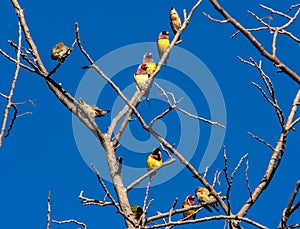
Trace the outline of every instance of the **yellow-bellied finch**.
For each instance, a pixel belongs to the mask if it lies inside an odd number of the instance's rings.
[[[180,17],[177,12],[175,8],[173,6],[170,10],[170,25],[172,30],[175,36],[177,32],[180,29],[181,25],[181,21]],[[179,41],[180,39],[180,35],[178,39]]]
[[[194,201],[195,196],[191,195],[188,195],[185,199],[182,204],[182,208],[188,208],[188,207],[196,205]],[[184,218],[189,217],[187,218],[188,220],[192,218],[194,220],[196,218],[196,214],[192,215],[194,212],[195,214],[195,209],[190,209],[192,210],[188,210],[184,212],[183,213]]]
[[[162,164],[162,156],[161,152],[159,148],[155,148],[148,156],[146,162],[146,166],[148,170],[149,171],[158,166]]]
[[[104,116],[105,114],[110,112],[110,110],[103,110],[99,108],[96,106],[87,104],[84,100],[80,98],[78,101],[79,105],[80,103],[81,108],[85,110],[85,111],[91,118],[95,118]],[[80,113],[80,110],[79,111]]]
[[[62,42],[57,43],[52,49],[51,56],[51,57],[53,60],[57,60],[61,61],[65,58],[70,54],[69,48]]]
[[[158,35],[157,44],[158,51],[160,58],[161,58],[165,51],[166,51],[170,44],[169,35],[168,37],[169,32],[167,31],[163,31]],[[168,56],[166,60],[164,63],[166,64],[167,62]]]
[[[143,63],[147,65],[149,67],[146,70],[148,74],[152,74],[155,70],[157,66],[156,65],[156,64],[153,59],[152,54],[153,53],[149,53],[149,52],[147,53],[143,56],[142,65]]]
[[[206,203],[207,202],[216,201],[215,197],[211,195],[208,189],[203,187],[198,187],[195,192],[197,198],[200,204]],[[218,212],[220,212],[219,211],[218,207],[217,202],[209,204]],[[212,210],[208,207],[210,206],[205,206],[205,207],[208,211],[212,212]]]
[[[141,90],[145,89],[146,83],[149,78],[149,74],[147,72],[148,67],[147,64],[144,63],[139,66],[134,75],[134,79],[139,90]],[[145,93],[146,100],[149,101],[149,88]]]

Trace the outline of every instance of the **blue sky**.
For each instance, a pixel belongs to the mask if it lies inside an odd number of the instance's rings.
[[[18,107],[21,112],[29,111],[34,113],[18,119],[13,129],[0,150],[0,163],[1,185],[0,194],[2,198],[0,220],[3,228],[46,228],[47,192],[51,190],[52,211],[51,215],[52,219],[60,220],[72,218],[86,223],[89,228],[105,227],[124,228],[123,220],[113,207],[82,206],[77,197],[82,189],[87,197],[102,199],[104,194],[93,172],[83,158],[87,155],[94,155],[91,160],[103,170],[101,158],[104,149],[95,146],[96,139],[81,129],[83,143],[92,148],[87,153],[79,147],[72,124],[72,115],[57,101],[41,77],[22,70],[19,76],[13,102],[35,99],[35,108],[29,104]],[[278,74],[271,64],[261,56],[241,34],[230,40],[235,30],[232,26],[218,24],[210,21],[201,14],[204,11],[218,18],[219,16],[210,5],[208,1],[204,1],[197,10],[182,37],[183,41],[178,47],[196,56],[211,73],[222,94],[226,109],[226,133],[224,141],[232,170],[243,155],[247,153],[250,165],[249,176],[252,189],[259,182],[264,172],[271,153],[269,149],[249,136],[246,131],[250,131],[274,145],[280,133],[280,129],[274,109],[268,104],[255,87],[251,86],[251,80],[263,84],[256,70],[240,62],[236,57],[262,59],[265,72],[270,75],[275,86],[279,102],[286,118],[298,85],[284,75]],[[108,2],[86,1],[83,5],[72,2],[54,0],[40,4],[22,1],[20,3],[25,10],[26,19],[43,61],[48,70],[54,67],[56,63],[50,58],[50,49],[60,40],[69,45],[74,41],[74,23],[79,22],[81,37],[84,46],[94,60],[100,60],[107,54],[122,47],[139,43],[155,42],[159,31],[169,30],[169,9],[173,6],[182,14],[183,8],[189,11],[195,2],[165,1],[152,1],[150,6],[139,1],[123,2]],[[271,228],[276,227],[299,176],[298,168],[299,152],[299,134],[296,130],[288,136],[287,148],[282,163],[268,189],[262,195],[247,216]],[[169,210],[175,198],[179,197],[178,208],[187,195],[194,192],[195,188],[200,185],[185,168],[169,180],[170,171],[166,169],[157,174],[167,180],[151,189],[150,198],[155,198],[148,215]],[[129,124],[129,133],[125,135],[116,155],[123,155],[126,167],[143,168],[147,154],[159,144],[141,129],[139,122],[135,121]],[[190,77],[167,65],[157,76],[156,81],[163,84],[164,80],[175,85],[187,94],[180,106],[190,111],[188,99],[193,103],[199,116],[208,118],[212,115],[204,92],[198,89]],[[76,47],[72,54],[52,78],[60,83],[74,96],[78,91],[79,85],[86,76],[87,71],[80,68],[88,63]],[[17,42],[17,21],[14,10],[9,1],[4,1],[0,10],[0,48],[14,56],[14,52],[7,43],[7,39]],[[184,153],[191,156],[191,163],[198,169],[207,146],[212,127],[204,122],[187,121],[192,134],[192,129],[198,122],[200,132],[195,149],[189,152],[191,144],[186,140],[182,147]],[[247,27],[258,26],[257,22],[245,11],[249,9],[261,16],[268,16],[267,12],[258,7],[259,2],[245,1],[222,3],[234,17]],[[133,75],[137,66],[136,62],[140,49],[110,63],[112,68],[120,66],[120,62],[132,60],[132,64],[116,74],[113,79],[129,96],[134,92]],[[102,108],[112,109],[112,114],[116,114],[122,103],[117,100],[116,93],[91,71],[91,78],[103,87],[95,103]],[[176,145],[183,139],[179,125],[183,119],[173,110],[156,128],[165,132],[168,140]],[[278,54],[295,72],[300,72],[298,61],[299,46],[285,37],[278,40]],[[237,212],[248,196],[244,175],[245,162],[235,177],[232,193],[233,212]],[[148,121],[168,107],[157,95],[158,91],[153,85],[151,92],[153,99],[150,106],[143,100],[138,109]],[[14,65],[0,57],[0,92],[7,93],[14,71]],[[137,188],[129,192],[130,203],[142,205],[144,188]],[[215,169],[222,169],[224,164],[221,152],[212,165],[207,176],[211,183]],[[284,11],[290,7],[288,2],[275,1],[269,6],[267,0],[259,3]],[[258,39],[270,49],[270,32],[257,33]],[[103,131],[113,116],[109,115],[97,121]],[[210,222],[203,225],[223,229],[224,222]],[[84,99],[92,103],[87,93],[98,89],[94,87],[85,89]],[[226,192],[226,184],[222,178],[221,186],[216,186],[217,191]],[[52,225],[52,228],[74,228],[73,225]],[[298,210],[291,219],[290,223],[296,222],[300,215]],[[175,54],[170,56],[170,63],[179,64]],[[154,46],[148,51],[153,52],[157,62],[157,52]],[[299,25],[297,20],[291,28],[295,32]],[[197,217],[211,215],[206,211],[202,211]],[[6,103],[2,97],[0,104],[2,111]],[[180,228],[195,228],[199,225],[189,225]],[[112,185],[106,180],[109,189],[113,191]],[[193,70],[199,66],[189,66]],[[134,139],[137,143],[127,143]],[[198,78],[203,77],[201,70]],[[200,80],[201,86],[206,84]]]

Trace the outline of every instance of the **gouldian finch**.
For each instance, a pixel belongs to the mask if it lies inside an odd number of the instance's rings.
[[[143,63],[147,65],[149,67],[146,70],[148,74],[152,74],[155,70],[156,68],[156,64],[153,59],[152,57],[152,53],[146,53],[143,58],[142,63],[143,65]]]
[[[169,35],[168,37],[169,32],[167,31],[162,31],[159,35],[157,41],[157,45],[158,51],[160,58],[161,58],[164,53],[167,49],[170,44]],[[165,62],[165,64],[166,64],[168,57],[167,58]]]
[[[195,192],[195,193],[200,204],[201,204],[212,201],[216,201],[216,200],[214,196],[212,196],[207,188],[199,187],[198,187]],[[218,213],[219,211],[218,207],[217,202],[210,204]],[[209,207],[209,206],[204,207],[209,211],[212,212],[212,211]]]
[[[138,220],[139,220],[142,214],[143,214],[143,210],[140,206],[136,205],[132,205],[131,208],[131,210],[135,219]]]
[[[191,195],[188,195],[185,199],[182,204],[182,208],[188,208],[188,207],[196,205],[194,201],[195,196]],[[195,209],[193,209],[183,212],[183,214],[184,218],[188,217],[188,218],[186,219],[190,220],[192,217],[193,221],[196,217],[196,214],[192,215],[194,212],[195,214]],[[191,216],[189,217],[187,216]]]
[[[84,100],[80,98],[78,101],[78,102],[85,111],[86,112],[87,112],[90,117],[93,118],[101,117],[110,112],[110,110],[103,110],[99,108],[96,106],[87,104]]]
[[[134,79],[138,88],[138,89],[142,90],[145,89],[146,83],[149,78],[150,75],[147,72],[148,67],[147,64],[144,63],[140,65],[136,71],[136,73],[134,75]],[[147,90],[145,94],[146,100],[149,101],[149,90]]]
[[[170,10],[170,25],[172,30],[174,34],[175,36],[177,32],[180,29],[181,25],[181,20],[175,8],[173,6]],[[180,40],[180,37],[177,39]]]
[[[53,60],[57,60],[61,61],[65,58],[70,54],[69,48],[62,42],[57,43],[52,49],[51,56],[51,57]]]
[[[162,156],[161,152],[159,148],[155,148],[152,152],[152,153],[149,154],[146,161],[146,166],[148,170],[149,171],[158,166],[162,164]]]

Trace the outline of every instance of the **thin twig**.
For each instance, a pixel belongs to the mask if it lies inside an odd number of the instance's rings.
[[[228,23],[228,20],[222,20],[216,19],[212,17],[208,14],[206,12],[202,12],[204,16],[206,16],[209,20],[223,24],[226,23]]]
[[[286,224],[289,218],[296,209],[300,208],[300,201],[298,201],[293,207],[293,204],[298,193],[300,186],[300,180],[298,180],[292,194],[290,198],[287,206],[284,210],[282,214],[282,218],[280,224],[279,222],[278,228],[287,228],[287,226]]]
[[[0,54],[1,54],[10,61],[16,64],[17,64],[17,60],[12,57],[2,50],[0,48]],[[20,67],[24,67],[22,68],[29,70],[30,72],[34,72],[35,74],[36,70],[22,63],[20,63]]]
[[[171,213],[174,209],[178,201],[178,197],[177,199],[176,197],[170,209],[169,214],[170,212],[168,219],[169,222],[171,222],[172,213],[171,215]]]
[[[247,156],[246,163],[245,175],[246,179],[247,187],[249,194],[250,199],[251,197],[251,201],[253,201],[252,198],[252,193],[250,185],[249,176],[249,160]]]
[[[4,115],[3,119],[2,126],[0,134],[0,147],[2,146],[2,142],[8,118],[8,114],[10,109],[12,105],[12,99],[16,85],[17,80],[19,75],[20,67],[20,58],[22,39],[22,34],[21,25],[19,21],[18,24],[18,45],[17,56],[16,60],[17,60],[16,64],[16,68],[14,76],[12,82],[11,87],[8,98],[7,99],[7,105],[4,111]]]
[[[274,149],[263,177],[262,176],[261,180],[258,185],[254,190],[251,195],[240,210],[239,211],[237,215],[241,216],[245,216],[249,210],[253,205],[258,198],[262,193],[268,186],[272,179],[276,171],[280,164],[281,160],[282,157],[285,151],[287,135],[288,135],[289,129],[286,129],[286,127],[289,127],[293,120],[297,110],[297,104],[299,103],[300,99],[300,89],[299,89],[296,94],[292,105],[292,108],[288,116],[287,120],[285,124],[285,127],[280,134],[280,135],[277,141],[276,146]]]
[[[48,191],[47,206],[48,206],[47,211],[47,224],[46,229],[50,229],[51,217],[51,210],[50,195],[50,191]]]
[[[156,117],[151,121],[149,126],[152,127],[152,126],[154,123],[154,122],[163,117],[173,109],[175,109],[181,112],[189,117],[205,122],[212,124],[210,125],[215,125],[225,128],[225,126],[217,122],[211,121],[201,117],[191,114],[183,109],[177,106],[183,99],[183,98],[176,100],[175,96],[174,94],[170,92],[166,92],[159,84],[155,83],[154,83],[157,87],[162,93],[162,96],[164,96],[169,105],[169,108],[167,109],[161,114]],[[171,96],[173,100],[173,104],[170,100],[168,96],[168,94],[171,95]]]
[[[290,7],[286,12],[287,13],[294,9],[295,8],[300,6],[300,4],[296,4],[291,6]]]
[[[260,142],[261,142],[271,149],[273,152],[274,149],[272,145],[267,142],[263,139],[260,138],[249,131],[247,133],[255,139]]]
[[[208,206],[216,201],[214,199],[213,201],[209,201],[205,203],[197,205],[190,206],[186,208],[172,209],[174,210],[163,213],[159,213],[158,215],[152,216],[147,218],[147,223],[156,221],[157,220],[162,219],[166,217],[169,217],[169,215],[174,215],[182,213],[186,211],[193,210],[202,210],[207,206]],[[220,197],[222,200],[227,198],[225,197],[227,196],[224,196]]]
[[[109,202],[104,200],[102,201],[90,198],[84,197],[83,195],[83,191],[81,191],[78,197],[81,201],[82,204],[85,205],[95,205],[102,206],[113,205],[113,202]]]
[[[263,46],[253,35],[253,34],[244,27],[237,21],[219,4],[218,0],[209,0],[210,2],[217,11],[231,24],[247,38],[252,44],[260,53],[261,55],[265,57],[269,60],[278,68],[283,72],[285,73],[292,79],[299,84],[300,84],[300,78],[297,74],[297,73],[292,70],[281,61],[278,57],[273,55],[266,50]],[[297,17],[299,13],[299,8],[291,20],[284,25],[279,28],[283,29],[290,25]],[[268,27],[270,27],[269,25],[265,23],[260,19],[257,18],[262,24]]]
[[[100,173],[93,164],[91,166],[95,173],[98,179],[98,181],[101,185],[106,194],[120,213],[122,212],[122,211],[119,205],[115,199],[113,198],[105,184],[102,179],[100,175]]]
[[[166,223],[160,224],[156,224],[152,226],[143,227],[146,229],[150,229],[166,227],[172,225],[183,225],[187,224],[205,222],[217,220],[221,220],[221,219],[230,221],[231,220],[242,221],[249,224],[261,229],[267,229],[269,228],[255,221],[245,217],[241,217],[236,215],[226,216],[228,215],[214,215],[216,216],[204,217],[193,220],[189,220],[181,221],[183,220],[178,221],[174,221]]]
[[[68,219],[70,220],[61,220],[63,221],[52,220],[52,222],[58,224],[62,224],[73,223],[77,225],[82,226],[83,229],[87,229],[87,228],[86,224],[83,223],[73,219]]]
[[[176,107],[175,109],[181,112],[189,117],[202,121],[208,123],[212,125],[216,125],[220,127],[224,128],[226,127],[222,124],[218,123],[219,122],[209,120],[202,117],[197,116],[190,113],[177,106]]]
[[[146,187],[144,199],[143,204],[143,212],[142,217],[144,217],[146,213],[146,209],[145,211],[147,204],[147,200],[149,195],[151,183],[152,183],[154,176],[150,176],[150,178]]]

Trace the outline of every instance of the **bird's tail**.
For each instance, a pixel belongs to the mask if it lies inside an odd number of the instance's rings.
[[[219,211],[217,203],[214,203],[210,205],[213,207],[218,213]]]

